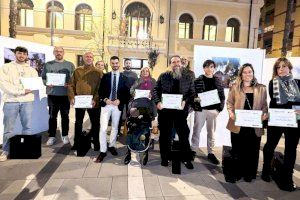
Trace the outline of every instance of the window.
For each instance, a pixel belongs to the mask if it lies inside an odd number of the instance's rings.
[[[208,16],[204,19],[203,32],[203,39],[205,40],[216,41],[217,27],[217,20],[212,16]]]
[[[89,5],[85,4],[81,4],[77,6],[75,10],[75,30],[87,31],[91,31],[92,29],[92,9]]]
[[[192,39],[193,37],[193,21],[194,21],[191,15],[186,13],[187,14],[182,14],[179,19],[179,30],[178,37],[181,38],[188,39]]]
[[[33,8],[34,6],[31,0],[18,0],[17,3],[18,14],[17,19],[17,25],[31,27],[33,27]]]
[[[269,11],[268,11],[265,16],[265,26],[269,25],[274,24],[274,9]]]
[[[264,49],[266,49],[266,53],[271,53],[272,51],[272,36],[271,38],[264,40]]]
[[[136,37],[142,39],[146,39],[150,35],[151,31],[149,27],[151,27],[150,22],[151,15],[150,11],[146,5],[142,3],[136,2],[131,4],[125,9],[125,13],[128,26],[127,31],[127,36],[132,37]]]
[[[225,41],[228,42],[239,42],[240,25],[239,21],[237,20],[238,19],[232,18],[228,20],[226,30]]]
[[[60,2],[56,1],[54,1],[54,5],[52,8],[52,2],[50,1],[47,5],[47,21],[46,25],[48,29],[49,28],[51,27],[51,12],[53,15],[53,20],[54,28],[59,29],[63,29],[64,25],[64,16],[63,12],[64,8],[62,4]]]

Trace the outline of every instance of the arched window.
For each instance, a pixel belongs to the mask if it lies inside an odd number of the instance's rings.
[[[240,24],[238,20],[234,18],[230,18],[232,19],[229,19],[227,23],[226,32],[225,41],[230,42],[239,42],[240,26]]]
[[[207,16],[204,20],[203,31],[203,40],[205,40],[216,41],[217,29],[217,19],[216,21],[215,17],[211,16]]]
[[[87,31],[91,31],[92,29],[92,9],[89,5],[85,4],[81,4],[77,6],[75,10],[75,30]]]
[[[51,1],[47,3],[47,21],[46,25],[48,29],[49,28],[51,27],[51,11],[53,14],[53,20],[54,28],[59,29],[63,29],[64,25],[64,17],[63,13],[64,9],[63,5],[59,2],[58,1],[54,1],[54,5],[52,8],[52,3]]]
[[[184,14],[182,14],[179,19],[179,32],[178,34],[179,38],[192,39],[193,37],[193,23],[194,21],[191,15],[186,13]]]
[[[149,29],[151,15],[150,11],[146,5],[142,3],[138,2],[134,2],[129,5],[128,6],[125,10],[125,13],[127,20],[128,25],[127,34],[130,37],[137,37],[142,39],[144,38],[148,38],[148,37],[151,32]]]
[[[18,15],[17,20],[17,24],[21,26],[33,27],[33,8],[34,6],[31,0],[18,0],[17,3]]]

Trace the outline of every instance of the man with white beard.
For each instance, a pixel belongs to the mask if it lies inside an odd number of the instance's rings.
[[[190,147],[188,138],[189,136],[189,129],[187,123],[186,116],[192,101],[193,101],[195,92],[194,89],[194,85],[193,81],[189,76],[183,69],[181,61],[180,56],[176,55],[171,57],[170,61],[171,71],[163,72],[159,77],[156,85],[153,92],[153,98],[157,106],[158,112],[158,120],[160,132],[160,136],[159,140],[161,159],[161,166],[168,166],[168,163],[171,158],[171,142],[173,126],[179,137],[180,148],[181,154],[181,160],[185,165],[189,169],[193,169],[192,158],[192,153]],[[162,100],[162,94],[182,94],[182,110],[172,109],[167,109],[163,107]]]

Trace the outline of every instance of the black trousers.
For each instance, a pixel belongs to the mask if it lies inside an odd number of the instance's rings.
[[[232,152],[233,156],[237,158],[237,170],[238,168],[237,174],[238,176],[243,177],[254,179],[256,177],[258,165],[259,158],[259,154],[261,138],[256,136],[254,128],[245,127],[241,127],[240,131],[238,134],[234,133],[231,133]]]
[[[173,132],[173,127],[174,127],[179,137],[180,148],[181,154],[181,160],[184,161],[191,161],[192,159],[192,155],[190,147],[188,138],[189,136],[189,129],[187,124],[186,115],[183,110],[174,110],[164,109],[159,111],[158,112],[158,120],[160,133],[159,142],[161,158],[163,160],[170,160],[171,158],[171,144]]]
[[[55,137],[57,128],[57,115],[60,110],[61,120],[62,136],[67,136],[69,131],[69,116],[70,104],[69,100],[67,96],[58,96],[48,95],[49,116],[49,123],[48,121],[49,126],[48,133],[49,133],[49,137]]]
[[[284,168],[286,175],[290,178],[292,178],[293,170],[295,163],[297,150],[297,146],[299,142],[300,131],[299,124],[298,122],[298,128],[277,127],[269,126],[267,129],[267,141],[264,147],[263,151],[264,159],[264,163],[263,168],[264,172],[269,173],[270,169],[271,161],[273,157],[274,151],[282,135],[283,132],[285,136],[284,164]]]
[[[99,108],[95,108],[87,109],[76,108],[75,111],[75,115],[76,119],[75,124],[75,130],[74,145],[76,146],[78,143],[78,139],[80,138],[80,134],[82,134],[82,129],[84,116],[86,111],[87,111],[88,114],[91,122],[91,128],[90,133],[89,133],[92,138],[93,136],[93,143],[97,145],[99,145],[99,137],[100,119],[100,110]]]

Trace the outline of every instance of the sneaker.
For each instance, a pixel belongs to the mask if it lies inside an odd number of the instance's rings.
[[[63,144],[69,144],[70,142],[68,136],[62,136],[62,140]]]
[[[216,165],[219,165],[221,163],[219,161],[213,153],[209,153],[207,157],[210,162]]]
[[[0,162],[3,162],[7,160],[8,158],[8,152],[5,151],[4,150],[0,156]]]
[[[56,138],[54,137],[49,137],[49,138],[46,144],[48,145],[46,146],[50,146],[54,145],[55,141],[56,143]]]

